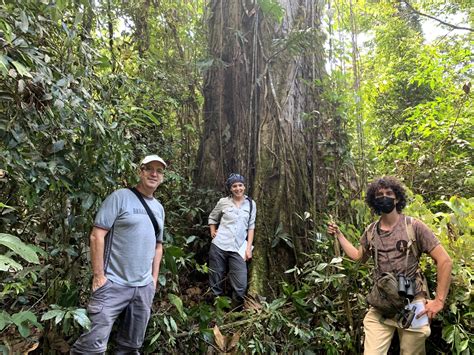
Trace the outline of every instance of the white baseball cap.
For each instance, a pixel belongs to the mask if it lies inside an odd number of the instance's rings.
[[[163,159],[157,155],[147,155],[149,156],[145,156],[145,158],[141,161],[140,166],[147,164],[151,162],[156,161],[164,165],[165,169],[167,166],[167,165]]]

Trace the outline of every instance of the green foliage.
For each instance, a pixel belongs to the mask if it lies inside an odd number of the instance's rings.
[[[51,2],[27,0],[20,2],[1,2],[0,10],[0,168],[7,171],[9,178],[0,180],[0,218],[1,244],[9,247],[7,254],[0,256],[2,269],[11,271],[2,276],[2,307],[18,313],[27,305],[36,318],[51,303],[50,310],[41,322],[51,323],[50,315],[55,314],[55,322],[47,330],[67,334],[77,335],[79,327],[87,324],[82,311],[76,307],[84,298],[90,278],[87,256],[87,239],[98,204],[114,189],[134,183],[136,163],[145,153],[157,152],[167,160],[174,156],[182,156],[184,160],[175,162],[165,184],[171,197],[188,184],[192,157],[197,146],[197,118],[201,98],[197,89],[200,78],[190,57],[200,57],[202,39],[200,1],[178,6],[169,3],[158,8],[153,5],[147,12],[128,3],[115,2],[109,13],[106,1],[88,2]],[[166,285],[167,270],[174,269],[173,281],[179,280],[178,271],[191,259],[176,248],[160,276],[160,284]],[[23,258],[41,265],[22,268],[17,258]],[[146,46],[144,28],[155,37]],[[129,42],[133,36],[139,39],[133,47]],[[130,21],[123,29],[119,28],[120,21]],[[178,60],[175,54],[181,51],[183,56]],[[37,245],[47,251],[42,255]],[[19,235],[21,243],[16,240],[12,235]],[[165,192],[161,198],[166,201],[168,197]]]
[[[258,0],[257,3],[260,7],[263,13],[270,18],[272,18],[278,22],[279,23],[281,23],[285,13],[283,8],[278,1],[274,0]]]
[[[111,190],[134,183],[136,163],[144,153],[157,152],[172,164],[157,195],[166,208],[165,253],[159,279],[160,284],[145,343],[147,352],[205,353],[214,339],[213,327],[217,325],[225,334],[239,334],[239,352],[266,353],[309,352],[335,354],[360,352],[369,270],[334,253],[334,243],[316,223],[322,223],[323,216],[295,215],[302,235],[287,233],[283,224],[270,233],[274,249],[290,249],[299,262],[283,275],[273,275],[278,284],[270,300],[255,298],[246,311],[234,313],[231,300],[224,296],[213,300],[207,288],[208,213],[217,199],[215,192],[198,190],[190,184],[201,126],[201,73],[213,63],[206,55],[205,11],[203,1],[143,1],[1,1],[0,12],[0,166],[9,176],[0,180],[0,261],[2,306],[0,332],[27,337],[34,328],[72,339],[90,324],[82,307],[88,296],[90,276],[87,239],[97,207]],[[363,168],[374,174],[396,173],[418,194],[406,211],[424,220],[435,232],[454,260],[453,281],[446,309],[439,318],[445,342],[453,353],[473,352],[471,286],[473,282],[473,198],[472,155],[473,94],[462,90],[463,84],[472,80],[472,42],[464,33],[429,43],[423,42],[419,19],[397,2],[334,1],[328,15],[333,23],[330,77],[315,84],[316,89],[325,88],[321,102],[335,106],[330,123],[341,122],[350,129],[318,143],[330,153],[320,158],[335,165],[320,175],[348,170],[341,181],[328,181],[331,198],[324,207],[342,221],[341,229],[354,244],[371,218],[370,212],[357,195],[353,180],[362,180]],[[287,38],[275,40],[267,59],[284,51],[295,57],[312,53],[313,42],[321,39],[319,28],[293,30]],[[418,3],[423,10],[438,14],[470,9],[467,1],[443,2],[438,0]],[[277,0],[258,0],[260,13],[280,24],[286,14]],[[370,39],[360,47],[361,60],[351,58],[348,31],[367,34]],[[347,140],[346,133],[352,138],[354,159],[340,150],[339,140]],[[436,282],[434,268],[429,261],[422,261],[431,286]],[[359,88],[356,93],[352,65],[360,66]],[[310,112],[303,119],[317,124],[320,112]],[[302,239],[306,242],[304,255],[297,250]],[[360,176],[352,175],[353,161]],[[341,200],[350,201],[350,207],[342,206]]]
[[[39,260],[37,254],[38,250],[35,248],[22,242],[19,238],[9,234],[0,233],[0,243],[13,251],[13,253],[24,259],[26,261],[32,263],[39,264]],[[18,271],[22,269],[21,265],[13,261],[14,260],[5,255],[1,255],[0,264],[0,271],[8,271],[11,267],[14,271]]]
[[[471,332],[472,324],[474,320],[474,307],[471,300],[471,290],[474,277],[472,270],[474,263],[474,198],[467,199],[454,196],[447,200],[443,200],[436,202],[439,207],[446,206],[450,209],[446,212],[431,213],[423,203],[421,196],[416,196],[414,203],[410,204],[407,213],[420,218],[434,231],[453,259],[453,265],[451,289],[449,296],[446,302],[446,310],[443,314],[443,338],[451,347],[453,353],[460,354],[468,348],[471,353],[474,349],[474,344]],[[431,285],[435,285],[435,275],[429,273]]]
[[[15,326],[22,337],[25,338],[29,336],[31,331],[30,328],[33,326],[39,329],[43,328],[41,324],[38,323],[36,315],[30,311],[23,311],[9,315],[5,310],[0,313],[0,331],[4,330],[11,325]]]
[[[459,193],[465,196],[472,195],[472,186],[467,185],[465,179],[471,175],[472,163],[469,158],[472,154],[472,148],[469,142],[469,133],[472,129],[473,103],[461,89],[463,82],[467,81],[472,74],[472,64],[468,61],[473,49],[465,45],[464,39],[455,37],[436,45],[430,44],[421,44],[418,34],[414,33],[411,37],[394,40],[401,45],[395,47],[389,42],[378,41],[378,47],[383,50],[373,58],[373,67],[379,78],[369,77],[366,89],[366,103],[373,102],[373,117],[368,121],[385,128],[378,133],[379,141],[375,146],[380,156],[378,171],[382,173],[390,173],[402,176],[415,192],[423,193],[429,200],[441,195],[448,196]],[[401,27],[394,22],[393,27],[380,29],[385,35],[399,36]]]
[[[472,124],[473,120],[472,91],[463,91],[463,86],[472,80],[472,34],[468,31],[453,34],[446,30],[446,34],[431,42],[427,42],[423,35],[425,18],[414,13],[405,4],[383,1],[369,4],[365,1],[347,2],[336,1],[328,16],[335,31],[331,38],[336,65],[331,73],[337,94],[343,99],[341,104],[348,116],[356,167],[360,176],[364,177],[367,170],[372,175],[392,174],[400,177],[415,192],[423,195],[428,202],[437,200],[441,197],[455,195],[472,196],[473,186],[469,181],[472,175]],[[448,13],[456,14],[458,19],[464,17],[467,4],[462,1],[445,3],[420,1],[411,5],[443,17]],[[353,36],[350,42],[347,36],[349,31]]]
[[[74,328],[72,327],[71,320],[72,320],[80,326],[86,330],[90,330],[91,323],[87,315],[86,309],[81,308],[69,307],[63,307],[53,304],[49,306],[51,309],[42,315],[41,320],[42,322],[54,319],[54,325],[57,326],[62,323],[62,332],[67,335],[71,334],[71,332]]]

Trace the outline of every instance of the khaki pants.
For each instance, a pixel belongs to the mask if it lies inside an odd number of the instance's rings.
[[[410,328],[406,329],[400,328],[396,321],[392,319],[386,319],[374,308],[371,306],[363,321],[364,325],[365,338],[364,345],[364,355],[383,355],[387,354],[395,329],[398,333],[400,342],[400,355],[425,355],[425,341],[429,336],[431,332],[430,326],[426,325],[416,329]]]

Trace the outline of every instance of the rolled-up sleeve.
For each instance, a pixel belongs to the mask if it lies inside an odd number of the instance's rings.
[[[210,214],[208,219],[208,223],[209,225],[214,224],[219,224],[222,212],[222,208],[223,204],[222,203],[222,199],[220,199]]]

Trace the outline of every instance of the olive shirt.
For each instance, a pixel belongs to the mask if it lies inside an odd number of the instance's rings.
[[[393,272],[397,275],[401,273],[411,278],[417,275],[418,267],[418,260],[422,253],[429,253],[440,243],[433,233],[424,223],[417,219],[412,218],[412,224],[416,241],[417,248],[420,255],[415,256],[410,248],[408,260],[408,268],[406,268],[406,253],[409,240],[405,222],[405,216],[401,214],[394,228],[390,232],[382,231],[378,227],[373,228],[374,234],[372,241],[373,247],[371,250],[368,241],[367,234],[372,232],[372,228],[368,228],[361,237],[360,242],[363,252],[362,261],[366,261],[370,256],[375,257],[375,247],[377,247],[378,257],[378,273],[389,272]],[[416,276],[416,294],[422,293],[422,279]]]
[[[250,216],[250,201],[246,198],[238,208],[234,202],[231,196],[220,199],[212,211],[209,216],[208,223],[209,224],[219,225],[217,235],[212,241],[219,249],[227,251],[238,252],[240,247],[247,237],[247,230],[255,229],[256,209],[256,205],[255,201],[251,200],[253,206]]]

